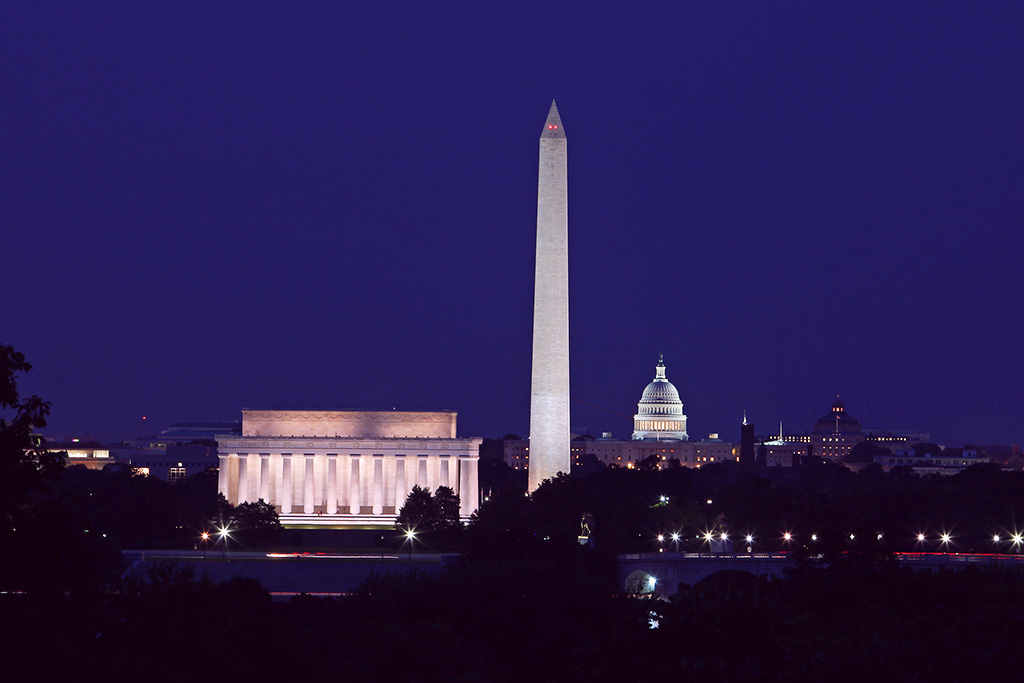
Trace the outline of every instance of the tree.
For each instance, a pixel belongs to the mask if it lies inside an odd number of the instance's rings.
[[[414,484],[396,519],[396,526],[411,530],[426,528],[426,521],[432,515],[433,499],[429,490]]]
[[[586,477],[605,469],[606,465],[595,455],[590,453],[583,453],[571,463],[571,475],[579,477]]]
[[[0,513],[5,530],[15,528],[17,518],[24,514],[34,495],[38,493],[63,470],[65,453],[51,453],[45,448],[44,441],[32,433],[46,425],[46,418],[50,412],[50,404],[36,396],[21,400],[17,388],[17,373],[26,373],[32,369],[22,353],[16,352],[12,345],[0,345]]]
[[[273,505],[260,499],[253,502],[242,503],[232,509],[230,513],[230,526],[244,538],[259,542],[268,542],[276,540],[279,536],[282,529],[277,511]]]
[[[454,527],[459,525],[460,499],[451,488],[444,486],[440,486],[435,490],[433,500],[435,529],[445,529]]]
[[[111,576],[119,575],[120,555],[84,515],[75,510],[59,487],[59,476],[64,468],[66,453],[48,452],[43,439],[33,433],[46,425],[51,404],[35,396],[21,400],[17,387],[17,375],[31,370],[32,366],[11,345],[0,345],[0,546],[6,553],[0,565],[0,589],[61,594],[67,591],[90,590]]]
[[[409,530],[426,531],[441,531],[459,526],[460,499],[450,487],[439,486],[433,496],[429,490],[416,485],[411,490],[396,519],[396,526]]]
[[[866,464],[874,463],[874,456],[885,455],[890,453],[889,449],[870,441],[862,441],[854,446],[844,459],[844,462],[855,464],[861,463]]]

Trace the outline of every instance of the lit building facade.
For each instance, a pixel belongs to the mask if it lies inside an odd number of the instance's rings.
[[[792,467],[802,465],[804,457],[808,454],[809,447],[807,443],[789,440],[781,435],[777,438],[762,442],[765,465],[769,467]]]
[[[810,440],[814,455],[840,463],[852,450],[854,446],[866,440],[866,436],[860,423],[845,411],[845,404],[837,398],[832,405],[829,413],[823,416],[815,423]]]
[[[572,440],[571,447],[572,462],[577,465],[583,455],[592,455],[606,465],[630,468],[654,455],[662,462],[662,467],[668,466],[668,460],[676,460],[683,466],[698,468],[705,464],[737,460],[739,445],[719,439],[717,434],[711,434],[706,440],[671,443],[667,442],[622,440],[614,439],[606,432],[600,439]],[[514,470],[529,470],[529,440],[509,440],[504,443],[504,461]]]
[[[656,367],[655,377],[644,390],[634,420],[633,440],[680,441],[687,441],[686,416],[683,412],[683,406],[677,389],[666,377],[666,368],[661,355]]]
[[[232,505],[262,500],[275,506],[284,525],[307,525],[372,527],[393,526],[396,514],[414,485],[433,490],[442,485],[451,488],[460,498],[460,516],[465,519],[478,507],[478,466],[480,439],[456,437],[456,412],[242,410],[242,434],[218,437],[219,490]]]
[[[66,443],[52,443],[47,440],[46,447],[49,453],[66,452],[68,466],[82,466],[88,469],[102,469],[115,463],[115,459],[111,455],[110,447],[91,442],[83,442],[78,439],[73,439]]]
[[[780,435],[780,440],[809,444],[813,455],[838,462],[842,462],[858,443],[865,441],[875,443],[892,451],[918,443],[931,441],[929,434],[915,431],[899,430],[866,429],[846,411],[844,403],[837,398],[826,415],[822,416],[815,424],[812,433]]]
[[[660,357],[655,370],[655,378],[644,388],[633,422],[634,429],[631,440],[616,440],[607,432],[597,439],[588,437],[573,439],[570,450],[572,462],[578,465],[581,457],[590,454],[606,465],[631,468],[653,456],[658,459],[663,467],[672,459],[684,466],[697,468],[710,463],[738,460],[738,445],[719,439],[717,434],[712,434],[705,440],[689,441],[686,418],[677,388],[667,380],[664,359]],[[529,470],[530,456],[530,440],[509,440],[504,443],[504,461],[514,470]]]

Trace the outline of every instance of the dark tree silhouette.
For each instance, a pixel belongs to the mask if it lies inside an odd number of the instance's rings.
[[[429,490],[418,485],[414,485],[399,511],[396,520],[396,526],[407,529],[414,529],[426,528],[433,513],[433,498]]]
[[[459,525],[460,499],[451,488],[444,486],[440,486],[434,491],[433,502],[434,529],[445,529],[454,527]]]
[[[0,345],[0,548],[4,548],[4,558],[0,563],[0,590],[61,593],[94,588],[108,571],[119,573],[120,559],[113,547],[91,524],[87,517],[71,505],[59,488],[59,477],[65,465],[66,452],[50,453],[34,431],[45,426],[51,403],[34,396],[22,400],[17,390],[18,374],[30,371],[32,367],[11,345]]]
[[[260,499],[253,502],[242,503],[232,509],[229,517],[231,527],[241,540],[248,542],[263,543],[276,541],[280,536],[282,529],[277,511],[273,505]]]
[[[64,467],[66,453],[52,453],[47,450],[42,439],[34,434],[35,430],[45,427],[51,405],[36,396],[20,399],[17,386],[17,373],[26,373],[32,369],[22,353],[15,351],[12,345],[0,345],[0,520],[7,530],[16,528],[16,521],[31,507],[33,495],[41,491]]]
[[[415,485],[400,510],[396,519],[396,526],[405,529],[421,531],[441,531],[459,527],[460,498],[449,487],[439,486],[433,496],[429,490]]]

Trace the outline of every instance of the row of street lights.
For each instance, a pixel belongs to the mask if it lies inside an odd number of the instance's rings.
[[[219,543],[223,543],[223,556],[226,560],[227,543],[232,530],[228,524],[218,528],[215,534],[217,537],[214,541],[214,547]],[[207,556],[207,552],[211,536],[211,532],[205,530],[201,533],[199,541],[203,547],[203,557],[205,562]]]
[[[1009,543],[1015,553],[1019,554],[1024,544],[1024,534],[1016,532],[1005,538],[997,533],[992,536],[992,542],[997,546],[1004,543]],[[702,535],[696,535],[694,539],[702,539],[704,543],[712,543],[717,540],[724,543],[732,539],[727,532],[717,532],[707,531]],[[952,535],[944,531],[937,537],[942,546],[945,553],[953,542]],[[794,535],[790,532],[786,532],[779,538],[787,548],[795,541]],[[755,538],[752,534],[744,534],[743,539],[747,545],[748,553],[753,550]],[[668,535],[678,553],[679,543],[682,537],[678,531]],[[655,537],[659,547],[659,551],[663,551],[663,546],[666,540],[666,534],[659,534]],[[925,533],[917,533],[916,540],[918,545],[926,543],[930,540]],[[819,541],[819,537],[817,533],[809,535],[809,541],[815,543]],[[877,541],[881,541],[885,538],[883,533],[879,533],[875,536]],[[857,539],[857,534],[850,533],[848,538],[851,542]]]
[[[219,543],[223,543],[223,556],[226,560],[227,543],[232,530],[228,524],[222,527],[218,527],[216,533],[212,534],[208,531],[203,531],[200,536],[199,542],[203,548],[203,557],[206,561],[210,538],[213,534],[217,537],[214,541],[214,548]],[[402,530],[404,535],[403,548],[407,542],[409,546],[409,559],[412,560],[414,545],[416,538],[416,531],[410,528]],[[383,536],[381,536],[382,548],[383,553]]]

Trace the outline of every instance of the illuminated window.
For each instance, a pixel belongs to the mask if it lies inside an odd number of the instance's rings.
[[[178,463],[179,466],[175,467],[170,467],[168,471],[168,483],[176,483],[186,478],[187,476],[187,468]]]

